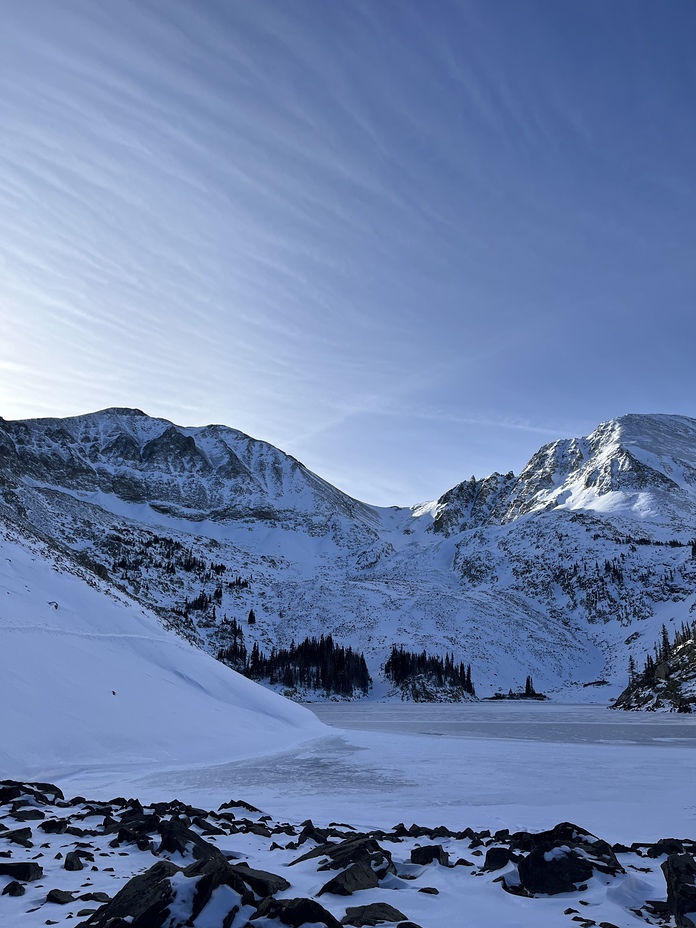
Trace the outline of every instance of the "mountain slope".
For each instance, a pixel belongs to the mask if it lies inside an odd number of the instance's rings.
[[[278,449],[223,426],[183,428],[134,410],[112,409],[71,419],[0,422],[0,516],[20,532],[39,532],[48,543],[158,614],[162,621],[213,653],[227,644],[232,616],[243,624],[248,648],[255,642],[266,651],[312,634],[331,633],[337,641],[365,651],[379,698],[388,690],[378,673],[393,643],[437,653],[455,652],[455,659],[470,663],[478,695],[519,687],[531,673],[537,688],[561,698],[607,700],[624,688],[629,653],[641,664],[663,626],[678,627],[696,607],[696,565],[689,542],[696,536],[696,421],[682,417],[628,415],[601,425],[587,438],[561,440],[541,448],[520,474],[494,475],[458,485],[433,503],[411,508],[372,508],[341,493]],[[257,624],[245,624],[252,608]]]
[[[0,650],[3,666],[0,681],[0,765],[6,775],[30,775],[63,764],[135,763],[154,760],[165,765],[194,761],[215,763],[272,751],[321,734],[323,728],[310,713],[238,675],[163,627],[157,618],[124,595],[114,595],[105,584],[44,547],[0,531]]]

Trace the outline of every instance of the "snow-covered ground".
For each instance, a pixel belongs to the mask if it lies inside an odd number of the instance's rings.
[[[0,535],[0,706],[0,768],[4,776],[29,776],[48,765],[133,764],[178,764],[192,758],[211,763],[242,758],[279,750],[320,734],[323,727],[309,711],[292,703],[237,674],[165,629],[153,615],[126,598],[119,599],[91,575],[82,576],[63,570],[60,559],[51,556],[38,544],[33,552],[27,546]]]
[[[266,824],[293,822],[296,836],[308,817],[321,829],[336,821],[363,831],[393,828],[398,822],[451,829],[539,831],[570,820],[610,843],[654,842],[663,837],[692,838],[696,835],[696,800],[692,789],[696,767],[696,720],[666,715],[649,719],[584,707],[534,705],[514,706],[358,706],[319,706],[321,717],[353,727],[329,730],[319,738],[279,753],[210,766],[191,756],[189,765],[165,769],[154,763],[89,765],[74,770],[62,765],[42,770],[42,777],[57,782],[67,794],[106,800],[116,795],[137,796],[143,804],[177,799],[202,809],[216,809],[226,801],[244,799],[271,816]],[[405,837],[399,844],[385,843],[397,865],[398,877],[389,877],[377,888],[356,892],[349,898],[325,893],[318,901],[340,920],[348,907],[386,901],[423,928],[458,925],[468,928],[541,928],[573,923],[572,915],[622,928],[652,923],[645,900],[665,900],[666,889],[660,866],[666,856],[646,857],[644,851],[617,855],[626,872],[613,877],[597,873],[578,890],[540,898],[525,898],[504,892],[499,878],[514,879],[514,864],[488,873],[481,869],[486,849],[466,838]],[[53,857],[68,852],[76,838],[50,834],[41,865],[54,868],[38,889],[29,884],[26,900],[0,899],[0,916],[13,915],[9,924],[34,928],[49,919],[58,924],[85,902],[63,907],[44,902],[49,886],[84,893],[100,890],[112,895],[134,874],[149,868],[157,858],[128,844],[114,851],[106,839],[91,838],[99,872],[67,873]],[[315,845],[311,840],[300,847],[274,832],[273,839],[250,833],[209,838],[223,852],[289,879],[292,885],[277,898],[314,897],[331,874],[317,872],[317,859],[295,866],[294,862]],[[420,867],[408,863],[412,847],[440,843],[453,861],[463,859],[469,864],[450,868],[435,863]],[[196,921],[197,928],[219,928],[219,922]],[[182,867],[189,861],[174,854],[171,859]],[[234,928],[247,923],[237,918]]]
[[[695,836],[696,720],[674,715],[644,718],[593,707],[534,704],[436,705],[360,704],[317,707],[321,718],[237,675],[162,627],[154,616],[87,573],[77,573],[37,543],[32,546],[6,535],[0,539],[0,776],[55,782],[67,795],[107,801],[115,796],[136,796],[144,804],[176,799],[207,810],[234,799],[250,802],[273,818],[264,824],[260,813],[248,813],[260,828],[288,821],[268,836],[245,829],[203,837],[226,854],[287,878],[292,885],[277,898],[315,897],[328,877],[317,870],[317,859],[293,865],[314,840],[299,848],[288,836],[299,836],[306,818],[323,828],[336,821],[363,831],[392,829],[398,822],[460,831],[541,830],[569,820],[612,843]],[[666,896],[660,861],[635,852],[618,856],[627,872],[612,876],[595,873],[583,889],[544,898],[525,898],[504,892],[498,878],[515,879],[516,864],[491,873],[481,869],[486,847],[451,836],[405,836],[388,845],[398,870],[377,888],[361,890],[348,899],[327,893],[319,901],[340,920],[350,906],[386,901],[423,928],[442,926],[532,928],[570,923],[572,912],[622,928],[646,923],[632,911]],[[0,894],[0,924],[33,928],[46,923],[76,925],[100,900],[83,899],[93,892],[113,895],[133,877],[156,863],[157,841],[145,849],[117,839],[100,824],[106,818],[79,801],[72,807],[9,803],[0,806],[0,850],[13,861],[39,861],[45,873],[16,898]],[[411,849],[435,841],[461,866],[410,864]],[[77,833],[43,833],[38,816],[76,815]],[[66,854],[80,846],[95,859],[81,871],[64,870]],[[53,888],[74,892],[74,901],[60,905],[46,900]],[[211,908],[195,928],[220,928]],[[8,835],[30,828],[29,844],[18,844]],[[233,919],[233,928],[244,928],[249,912]],[[174,853],[172,861],[183,867],[191,860]],[[0,888],[10,885],[10,877],[0,875]]]

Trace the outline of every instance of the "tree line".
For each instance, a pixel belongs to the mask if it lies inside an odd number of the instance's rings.
[[[228,646],[220,649],[217,658],[252,679],[293,688],[301,688],[352,697],[356,691],[366,696],[372,684],[364,656],[351,648],[337,645],[331,635],[317,637],[308,637],[298,644],[293,641],[289,648],[274,648],[266,655],[255,642],[250,653],[247,652],[241,627],[234,618],[230,624],[231,640]]]
[[[455,662],[454,654],[446,654],[445,658],[428,654],[425,650],[419,653],[408,651],[402,646],[393,645],[384,669],[385,676],[398,686],[406,684],[421,676],[427,677],[438,686],[451,685],[460,688],[470,695],[475,696],[475,689],[472,681],[470,663],[465,667],[463,662]]]

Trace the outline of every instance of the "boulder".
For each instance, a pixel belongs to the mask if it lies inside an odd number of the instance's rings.
[[[8,861],[0,860],[0,876],[9,876],[14,879],[26,882],[32,882],[40,879],[43,875],[43,870],[41,866],[33,861]]]
[[[674,838],[664,838],[647,848],[646,855],[650,858],[655,859],[663,855],[684,854],[686,850],[682,841]]]
[[[46,833],[49,834],[64,834],[66,831],[69,824],[69,821],[65,819],[48,819],[41,822],[41,823],[38,827]]]
[[[48,892],[45,902],[63,905],[76,901],[74,899],[73,893],[69,891],[57,889],[53,889]]]
[[[290,888],[291,884],[284,878],[269,872],[253,869],[244,863],[229,867],[231,871],[243,881],[255,894],[263,899]]]
[[[279,920],[284,925],[299,928],[307,924],[316,925],[323,925],[327,928],[341,928],[341,923],[329,912],[315,900],[303,898],[277,900],[269,897],[260,904],[255,917]]]
[[[572,891],[591,877],[595,870],[605,874],[614,875],[625,872],[609,844],[576,825],[564,822],[547,831],[535,834],[524,832],[515,833],[510,839],[511,848],[530,852],[519,862],[518,867],[522,890],[530,894],[553,894]]]
[[[26,848],[30,848],[33,847],[32,839],[32,830],[28,827],[4,832],[3,838]]]
[[[412,863],[417,864],[425,865],[434,861],[446,867],[449,862],[449,855],[441,845],[428,845],[420,847],[414,847],[411,852],[410,858]]]
[[[161,836],[161,842],[157,852],[159,854],[166,852],[171,854],[178,853],[183,856],[191,852],[195,860],[201,860],[219,858],[224,860],[224,856],[218,848],[206,841],[188,827],[178,817],[174,817],[170,820],[164,821],[159,823],[157,830]]]
[[[550,895],[574,891],[578,888],[577,884],[585,883],[594,873],[590,862],[569,846],[558,846],[545,851],[537,847],[518,863],[519,876],[523,889],[532,895],[541,894]]]
[[[7,895],[16,897],[24,895],[26,889],[23,883],[13,880],[4,887],[2,891],[2,895]]]
[[[130,924],[139,928],[160,928],[170,915],[169,906],[173,897],[173,893],[170,878],[182,870],[169,861],[163,860],[158,862],[142,874],[132,878],[117,894],[111,901],[103,905],[84,922],[79,924],[85,928],[104,928],[113,921],[114,926]]]
[[[84,866],[80,857],[76,851],[71,851],[67,853],[63,866],[66,871],[78,871],[82,870]]]
[[[501,869],[507,865],[512,858],[509,848],[503,847],[490,847],[487,851],[482,869],[485,871],[496,871]]]
[[[339,895],[350,895],[355,892],[362,890],[375,888],[379,887],[379,879],[377,874],[370,865],[369,860],[359,860],[335,876],[320,889],[317,895],[327,893]]]
[[[369,905],[347,908],[346,915],[341,921],[341,925],[350,925],[359,928],[366,926],[372,928],[381,922],[402,922],[406,920],[406,916],[389,904],[383,903],[374,903]]]
[[[670,914],[674,917],[677,928],[696,928],[696,860],[689,854],[670,854],[665,862],[661,865],[667,884],[667,902]]]

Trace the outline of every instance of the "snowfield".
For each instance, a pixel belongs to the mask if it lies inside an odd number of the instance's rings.
[[[212,763],[234,760],[284,748],[322,734],[322,726],[310,712],[240,676],[162,626],[158,619],[127,597],[118,598],[93,576],[71,573],[38,542],[33,551],[0,534],[0,653],[3,659],[0,680],[0,768],[5,776],[30,776],[50,766],[110,763],[178,765],[193,757]]]

